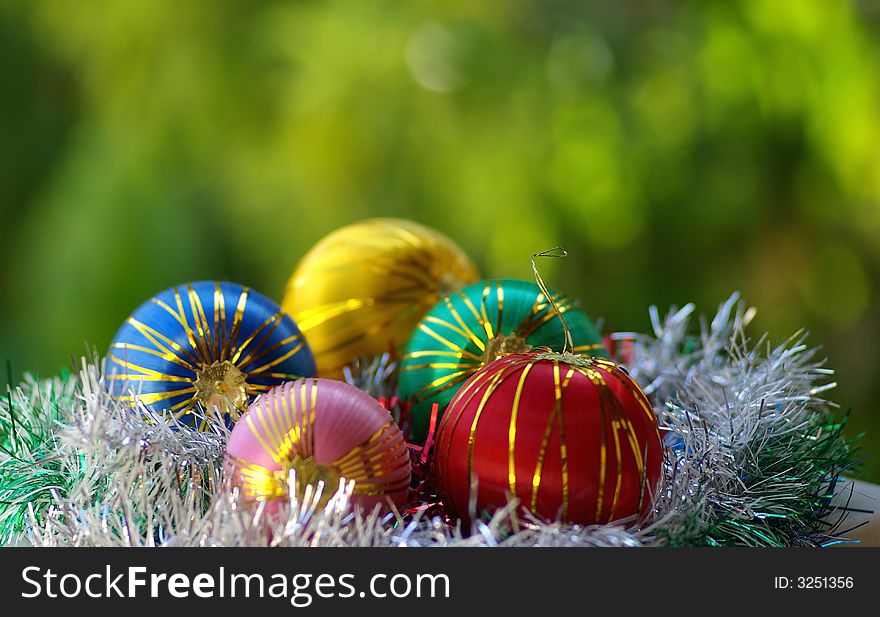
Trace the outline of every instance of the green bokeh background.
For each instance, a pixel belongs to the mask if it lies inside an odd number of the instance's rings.
[[[709,313],[734,289],[759,309],[755,328],[782,338],[805,326],[839,372],[835,400],[854,411],[850,432],[869,431],[865,447],[874,481],[880,468],[880,400],[877,285],[880,261],[880,0],[633,0],[613,3],[578,0],[376,0],[220,3],[214,0],[0,1],[0,359],[10,358],[16,377],[27,369],[48,376],[92,344],[103,350],[128,312],[156,291],[189,279],[222,278],[240,281],[279,299],[295,262],[315,240],[339,225],[373,215],[406,216],[435,226],[457,239],[487,274],[530,278],[529,253],[562,244],[571,252],[567,261],[547,260],[543,272],[549,283],[574,295],[610,330],[648,330],[647,306],[694,303]]]

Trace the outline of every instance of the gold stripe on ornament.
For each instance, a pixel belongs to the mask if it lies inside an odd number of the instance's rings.
[[[544,460],[546,453],[552,428],[552,420],[553,414],[551,409],[542,437],[542,440],[532,477],[532,492],[530,502],[530,509],[534,512],[537,506],[537,495],[542,479],[542,475]],[[554,359],[554,379],[558,381],[558,361]]]
[[[604,348],[604,343],[598,343],[588,344],[576,346],[572,349],[573,353],[578,354],[588,351],[592,351],[597,350]]]
[[[459,351],[433,350],[423,350],[408,353],[403,356],[403,359],[415,359],[427,356],[432,356],[436,355],[440,356],[473,359],[471,360],[479,361],[481,357],[463,350]]]
[[[604,497],[607,472],[607,425],[609,412],[607,408],[608,402],[608,386],[602,374],[598,371],[591,369],[584,369],[585,374],[597,387],[599,398],[599,407],[601,416],[600,447],[600,478],[595,517],[597,521],[601,519],[601,514],[604,503]]]
[[[297,422],[296,426],[298,437],[297,445],[304,456],[309,455],[308,448],[309,441],[307,435],[309,426],[310,412],[305,411],[310,408],[309,389],[305,386],[308,382],[298,382],[300,401],[296,417]]]
[[[108,354],[109,359],[125,368],[142,372],[142,374],[126,373],[116,373],[106,376],[106,379],[112,380],[151,381],[183,383],[191,383],[193,379],[185,377],[172,375],[141,366],[124,360],[112,354]]]
[[[500,334],[502,330],[503,321],[504,299],[504,294],[503,287],[500,280],[496,280],[496,294],[498,314],[497,317],[496,331]]]
[[[387,329],[396,321],[402,318],[399,314],[393,314],[383,321],[372,325],[359,331],[359,332],[329,347],[313,348],[313,351],[320,354],[337,353],[350,347],[355,347],[360,341],[373,336],[377,333]],[[308,329],[303,328],[306,333]]]
[[[301,435],[292,434],[288,427],[283,426],[281,422],[280,413],[283,408],[282,396],[278,396],[276,392],[276,395],[269,398],[270,405],[263,406],[263,412],[261,418],[263,426],[269,434],[273,446],[278,455],[282,460],[288,459],[291,453],[295,450],[298,443],[294,443],[294,438],[303,439]]]
[[[248,426],[252,433],[258,441],[263,449],[276,463],[280,464],[281,460],[273,449],[265,439],[260,430],[257,426],[254,417],[257,414],[251,413],[244,415],[244,418]]]
[[[198,302],[198,307],[200,316],[203,321],[206,334],[206,340],[210,346],[212,357],[218,357],[220,352],[219,341],[217,334],[216,322],[210,323],[200,296],[196,295]],[[220,316],[216,314],[216,303],[214,304],[215,316],[211,316],[216,319]],[[195,294],[194,289],[192,294]]]
[[[208,321],[204,319],[203,308],[200,299],[191,285],[187,285],[187,294],[198,334],[197,340],[202,346],[201,350],[203,357],[213,357],[209,347],[209,342],[207,339],[206,328],[203,328],[203,320],[206,327]]]
[[[440,335],[423,323],[419,325],[419,329],[421,330],[439,342],[447,347],[452,350],[456,350],[461,349],[450,341],[444,337]]]
[[[217,300],[217,296],[220,291],[219,283],[215,281],[213,299],[213,309],[212,321],[209,323],[205,310],[200,297],[193,290],[193,294],[197,296],[199,313],[204,322],[207,339],[210,340],[213,357],[219,357],[221,351],[219,323],[219,304]]]
[[[646,400],[627,373],[622,370],[620,366],[613,362],[602,358],[593,358],[596,365],[612,373],[622,381],[630,386],[629,392],[638,402],[654,429],[659,441],[660,437],[655,416],[652,409],[646,404]],[[640,474],[644,477],[646,466],[643,453],[639,446],[637,435],[630,419],[621,412],[619,412],[623,428],[626,430],[628,443],[635,463]]]
[[[524,338],[526,337],[525,332],[526,328],[528,327],[535,315],[539,312],[543,295],[538,293],[529,312],[515,327],[513,332]]]
[[[451,296],[444,298],[444,302],[449,312],[462,329],[466,332],[465,336],[481,351],[485,351],[485,345],[478,335],[472,331],[464,320],[451,300]],[[484,323],[481,317],[467,296],[460,291],[456,293],[465,303],[483,329],[485,329]]]
[[[264,450],[273,457],[278,456],[278,463],[282,458],[278,451],[283,448],[284,438],[275,433],[271,424],[271,418],[275,410],[275,405],[277,401],[275,397],[267,397],[252,415],[248,422],[249,426],[256,435],[263,446]]]
[[[473,464],[475,445],[475,433],[484,408],[486,404],[500,382],[504,371],[502,370],[496,373],[493,379],[487,388],[478,406],[473,420],[470,429],[468,440],[468,476],[470,485],[473,486],[475,478],[473,468]]]
[[[127,402],[132,402],[136,399],[145,404],[150,404],[183,395],[196,392],[196,388],[194,386],[186,388],[170,391],[160,392],[141,394],[137,396],[127,395],[119,396],[120,400]]]
[[[173,413],[172,414],[175,419],[180,419],[184,415],[189,412],[189,405],[191,405],[193,398],[189,398],[191,399],[186,399],[172,406],[167,410]]]
[[[309,413],[309,420],[310,424],[308,433],[309,437],[308,446],[310,454],[314,456],[315,448],[315,441],[314,428],[318,399],[318,383],[317,379],[312,379],[309,395],[310,396]]]
[[[614,520],[614,512],[618,502],[622,481],[622,451],[621,451],[619,435],[620,423],[616,420],[612,420],[612,433],[614,440],[617,474],[611,507],[609,514],[609,520]]]
[[[300,335],[298,334],[290,337],[275,345],[254,358],[256,360],[284,346],[292,343],[297,340],[300,340],[299,344],[293,347],[291,350],[267,363],[256,368],[248,371],[249,374],[259,375],[285,361],[303,349],[304,345]]]
[[[466,362],[457,363],[445,362],[433,362],[435,363],[413,364],[407,365],[410,370],[441,368],[448,369],[455,369],[468,368],[476,366],[474,363]]]
[[[187,334],[191,350],[197,354],[201,353],[202,357],[206,357],[205,351],[202,349],[201,340],[193,329],[189,325],[183,305],[183,300],[179,287],[174,288],[175,298],[175,303],[178,308],[178,313],[177,318]]]
[[[230,336],[229,340],[230,344],[229,348],[224,356],[226,358],[230,358],[233,354],[232,346],[238,339],[243,321],[243,317],[249,295],[249,289],[245,287],[239,298],[239,300],[236,306],[236,311],[233,317],[233,323],[230,332]]]
[[[571,380],[574,370],[570,368],[562,384],[560,380],[559,361],[553,359],[554,389],[554,405],[544,430],[538,457],[532,479],[532,492],[530,504],[532,512],[536,511],[538,494],[542,481],[543,466],[554,426],[558,423],[562,412],[562,398]],[[564,425],[559,424],[560,436],[561,477],[563,497],[563,516],[567,515],[568,503],[568,489],[567,450],[564,439]]]
[[[596,368],[586,368],[581,370],[597,385],[601,384],[600,395],[600,408],[603,418],[603,452],[605,448],[606,425],[610,422],[615,442],[615,450],[617,458],[617,470],[618,476],[615,483],[615,491],[608,518],[612,518],[617,505],[622,479],[622,452],[619,441],[619,432],[622,428],[626,433],[627,442],[634,461],[640,474],[644,473],[644,461],[638,446],[638,440],[630,420],[626,417],[621,403],[612,393],[602,372]],[[599,358],[594,358],[595,366],[610,371],[615,370],[614,376],[622,380],[629,380],[626,375],[615,363]],[[597,517],[601,517],[601,511],[604,505],[604,478],[606,474],[607,461],[602,466],[602,477],[600,499],[597,503]]]
[[[424,322],[440,325],[466,338],[471,338],[475,335],[469,330],[465,324],[461,324],[461,327],[455,325],[445,320],[435,316],[428,315],[424,318]]]
[[[286,431],[284,435],[280,434],[277,428],[273,427],[274,416],[277,412],[278,396],[271,396],[261,401],[260,405],[255,408],[252,413],[246,414],[246,420],[251,431],[257,439],[263,449],[277,464],[281,464],[287,454],[294,449],[301,436],[297,430]]]
[[[339,457],[335,462],[340,465],[347,466],[356,462],[359,456],[362,460],[359,462],[363,465],[364,461],[368,461],[374,452],[374,447],[384,434],[391,424],[391,421],[382,426],[361,443]]]
[[[600,477],[599,488],[597,497],[596,516],[597,521],[601,520],[601,514],[603,506],[607,468],[607,440],[605,418],[604,412],[602,412],[602,419],[600,435]]]
[[[605,376],[601,371],[595,368],[585,369],[600,386],[599,393],[600,408],[602,412],[603,432],[603,446],[606,452],[606,458],[603,467],[603,481],[601,485],[601,508],[597,502],[597,517],[601,517],[601,511],[604,507],[605,501],[605,486],[607,482],[607,427],[610,423],[615,449],[617,476],[615,480],[615,492],[613,493],[608,518],[612,518],[616,507],[619,493],[618,488],[622,480],[622,453],[620,447],[618,430],[621,422],[625,417],[620,402],[612,392]]]
[[[509,456],[508,457],[508,477],[511,494],[516,497],[516,482],[517,484],[515,461],[516,433],[516,428],[521,398],[526,378],[534,365],[534,363],[530,362],[524,367],[518,383],[512,407],[508,431]]]
[[[306,438],[308,424],[314,421],[314,408],[306,412],[305,393],[308,382],[299,389],[304,401],[295,413],[287,396],[274,396],[263,400],[251,413],[244,415],[251,431],[260,443],[262,448],[279,465],[295,451],[307,459],[311,454]],[[313,389],[317,390],[317,383],[310,379],[313,385]],[[281,424],[282,419],[286,421],[288,428]]]
[[[170,352],[166,353],[156,349],[130,343],[111,343],[111,349],[118,349],[136,351],[149,354],[178,365],[192,371],[192,365]]]
[[[421,402],[430,398],[434,398],[439,394],[457,385],[466,380],[469,375],[474,371],[471,370],[462,370],[457,372],[441,376],[422,388],[411,397],[414,402]]]
[[[298,340],[302,341],[302,333],[296,333],[284,339],[265,349],[261,349],[265,344],[283,320],[283,313],[277,313],[273,316],[278,319],[271,329],[247,356],[239,361],[239,366],[244,366],[254,363],[262,358],[275,351]],[[261,372],[271,367],[275,364],[268,364],[248,372]],[[302,343],[299,347],[301,349]]]
[[[633,395],[638,401],[640,406],[644,411],[647,418],[652,425],[656,427],[658,426],[657,420],[652,408],[647,404],[646,405],[647,400],[640,391]],[[658,437],[660,436],[659,429],[658,427],[656,430]]]
[[[487,299],[491,291],[491,280],[484,287],[481,297],[480,312],[481,310],[482,323],[487,339],[490,340],[495,336],[490,323],[487,307]]]
[[[626,430],[629,443],[637,468],[641,475],[645,468],[645,463],[638,441],[634,428],[628,418],[623,418],[624,426]]]
[[[425,317],[423,323],[430,323],[439,325],[444,327],[467,339],[479,348],[484,347],[483,343],[475,333],[473,333],[464,321],[460,319],[457,312],[452,307],[451,303],[448,304],[450,312],[456,320],[459,325],[457,326],[443,319],[430,315]],[[446,298],[447,304],[450,298]]]
[[[199,365],[199,360],[193,356],[177,343],[159,332],[134,318],[130,317],[127,321],[146,338],[162,351],[168,353],[172,353],[172,349],[182,355],[187,357],[192,360],[193,365]],[[163,342],[169,346],[163,345]]]
[[[182,327],[187,336],[191,349],[196,349],[197,347],[195,340],[195,336],[185,319],[164,302],[164,301],[154,297],[150,301],[161,308],[174,318]],[[175,288],[175,294],[179,299],[179,295]]]
[[[557,407],[557,417],[559,424],[560,449],[562,487],[562,497],[563,501],[562,510],[562,517],[564,521],[568,515],[570,492],[568,466],[568,457],[565,433],[564,411],[562,408],[562,403],[564,395],[571,381],[574,371],[573,367],[569,369],[558,392]],[[555,379],[558,383],[558,374]]]
[[[274,379],[284,381],[292,381],[296,379],[300,378],[300,376],[288,373],[265,372],[267,373],[261,373],[260,377],[268,379]],[[272,389],[275,385],[270,385],[252,384],[256,387],[263,387],[267,389]]]
[[[293,395],[290,391],[292,389],[292,385],[289,391],[287,388],[277,390],[279,395],[283,392],[290,392],[290,395],[278,396],[280,399],[280,412],[285,426],[292,428],[296,426],[296,411],[292,403]]]
[[[544,312],[549,307],[554,305],[545,301],[546,297],[542,294],[539,294],[533,307],[532,312],[521,323],[514,332],[523,338],[527,338],[542,326],[555,318],[562,319],[562,315],[570,310],[574,305],[567,298],[563,298],[562,293],[557,293],[552,296],[553,301],[559,312],[550,311]],[[559,302],[560,298],[564,301]]]
[[[297,322],[301,328],[305,331],[309,330],[335,318],[358,310],[366,306],[372,306],[373,303],[368,299],[356,298],[351,298],[320,305],[307,309],[303,309],[297,313]]]
[[[224,295],[220,286],[219,282],[215,282],[214,301],[214,324],[218,348],[218,356],[221,356],[225,347],[226,325],[225,300]]]
[[[400,490],[410,484],[408,478],[398,480],[393,486],[369,481],[376,478],[389,475],[405,467],[409,455],[405,448],[392,457],[387,456],[389,449],[399,438],[395,423],[391,420],[372,435],[363,443],[336,460],[333,464],[342,476],[355,481],[355,493],[365,495],[380,494]]]
[[[643,474],[644,466],[641,453],[638,446],[637,439],[628,418],[624,417],[621,420],[621,425],[626,434],[627,444],[628,444],[638,471],[640,476]],[[618,473],[622,475],[622,463],[618,463]],[[615,494],[615,505],[617,498],[617,494]],[[622,452],[617,455],[622,457]]]
[[[281,313],[275,313],[269,317],[255,330],[248,337],[236,350],[232,358],[233,363],[244,366],[248,363],[274,331],[282,317]],[[255,347],[243,358],[241,357],[244,352],[253,342]],[[254,343],[261,335],[259,342]]]
[[[174,292],[176,302],[179,307],[179,312],[175,310],[159,298],[151,298],[151,302],[161,308],[175,319],[183,329],[186,335],[190,346],[190,350],[199,353],[199,348],[195,332],[190,328],[185,316],[180,298],[179,289],[175,287]],[[198,361],[196,357],[188,354],[190,359],[195,362]]]
[[[257,501],[263,501],[278,498],[287,495],[288,491],[286,479],[282,477],[282,471],[272,470],[262,466],[227,454],[227,459],[242,479],[242,492],[245,497]]]
[[[451,426],[449,433],[454,435],[458,424],[464,414],[464,412],[470,403],[479,392],[482,387],[496,374],[503,372],[500,368],[496,373],[486,374],[478,374],[477,378],[465,384],[461,390],[455,395],[454,399],[458,400],[457,407],[457,413],[453,414],[449,413],[444,414],[441,420],[439,433],[444,432],[443,425],[449,423]],[[452,439],[447,441],[445,453],[443,455],[448,462]]]
[[[246,392],[250,395],[254,395],[267,392],[273,388],[273,385],[261,384],[255,384],[245,383]],[[293,379],[297,376],[292,375],[287,375],[286,379]]]
[[[295,419],[296,421],[294,426],[288,429],[288,433],[293,432],[297,438],[293,444],[297,453],[304,457],[308,457],[311,453],[309,447],[309,432],[311,417],[310,403],[308,381],[297,382],[299,401],[299,405],[296,410]],[[296,395],[291,392],[292,397]]]
[[[460,291],[456,291],[457,295],[459,296],[466,307],[477,321],[485,330],[485,325],[481,313],[477,309],[469,297]],[[454,314],[457,314],[457,310],[451,306],[450,307]]]

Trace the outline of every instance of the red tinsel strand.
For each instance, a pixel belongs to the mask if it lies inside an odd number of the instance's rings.
[[[439,405],[433,404],[427,437],[423,445],[406,443],[410,452],[413,474],[413,485],[410,491],[409,500],[402,512],[404,520],[409,520],[419,512],[431,519],[439,517],[450,527],[454,526],[454,520],[448,513],[433,483],[432,470],[432,456],[439,415]]]

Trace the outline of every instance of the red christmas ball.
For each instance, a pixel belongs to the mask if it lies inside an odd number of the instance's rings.
[[[504,356],[472,375],[452,400],[439,428],[433,463],[441,494],[450,513],[468,522],[473,487],[477,513],[505,506],[512,495],[518,498],[522,506],[543,519],[589,524],[606,523],[648,511],[661,473],[662,449],[656,416],[641,389],[621,366],[603,358],[551,353],[530,353]]]

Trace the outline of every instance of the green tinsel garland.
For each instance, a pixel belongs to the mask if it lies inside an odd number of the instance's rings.
[[[71,467],[72,460],[68,457],[59,456],[60,445],[58,431],[63,415],[62,409],[71,409],[76,390],[76,379],[68,372],[54,379],[39,382],[30,377],[14,391],[8,390],[4,400],[0,405],[0,544],[8,544],[26,528],[29,508],[40,519],[55,501],[53,493],[64,495],[72,484],[86,473],[82,466]]]

